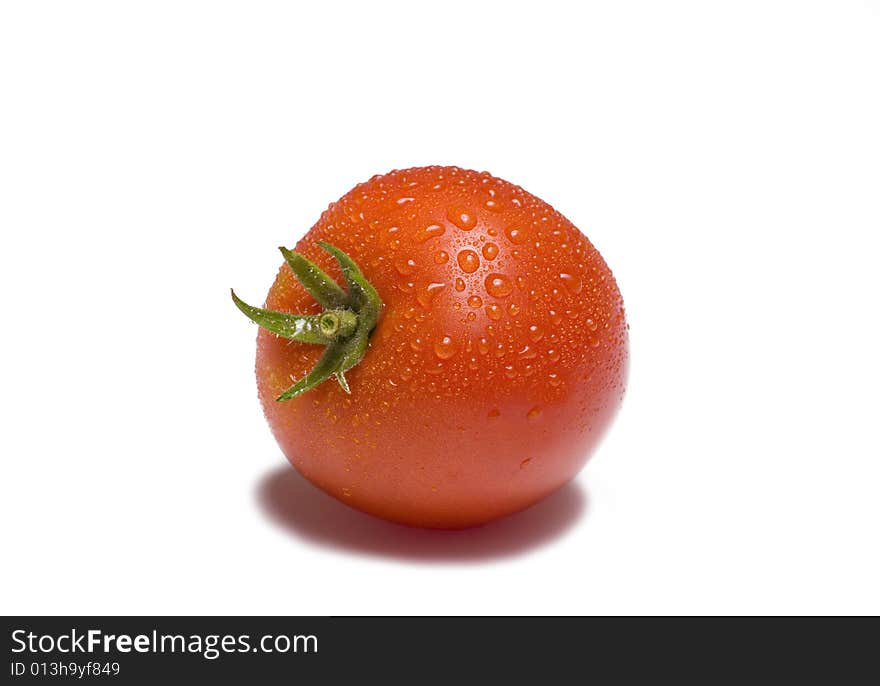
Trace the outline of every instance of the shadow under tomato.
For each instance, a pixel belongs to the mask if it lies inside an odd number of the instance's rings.
[[[258,483],[256,493],[259,506],[268,518],[292,535],[310,542],[339,550],[425,562],[476,562],[525,553],[557,539],[572,527],[587,511],[588,501],[586,493],[578,483],[573,482],[528,509],[482,526],[461,530],[426,530],[390,523],[349,508],[316,488],[289,466],[270,470]]]

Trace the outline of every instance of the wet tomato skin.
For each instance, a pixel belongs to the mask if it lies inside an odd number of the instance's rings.
[[[389,520],[422,527],[457,528],[480,524],[528,507],[566,483],[581,469],[602,436],[622,400],[628,361],[628,337],[622,299],[610,269],[586,237],[560,213],[523,189],[487,174],[450,167],[428,167],[394,171],[362,183],[328,208],[295,248],[343,283],[337,264],[315,244],[326,240],[350,255],[379,292],[385,306],[363,361],[347,373],[351,396],[330,380],[292,400],[279,402],[275,398],[314,366],[322,347],[284,340],[260,328],[256,364],[258,390],[268,422],[285,455],[303,476],[345,504]],[[315,314],[320,308],[284,264],[267,296],[266,309]]]

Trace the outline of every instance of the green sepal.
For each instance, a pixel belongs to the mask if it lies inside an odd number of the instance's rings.
[[[344,374],[344,370],[340,368],[335,372],[335,376],[340,386],[346,394],[352,394],[347,380]]]
[[[334,343],[329,345],[313,369],[304,377],[278,397],[276,401],[283,401],[291,399],[313,388],[335,374],[344,355],[344,344]]]
[[[347,310],[328,311],[320,314],[310,315],[299,315],[254,307],[244,302],[231,290],[232,299],[238,308],[250,319],[266,330],[283,337],[301,342],[326,345],[340,337],[347,337],[356,329],[358,322],[357,317],[351,312]]]
[[[368,346],[370,330],[360,326],[359,328],[350,339],[346,341],[346,349],[345,354],[340,365],[340,370],[345,371],[353,367],[359,363],[363,357]]]
[[[382,302],[375,288],[365,278],[357,264],[345,253],[331,244],[324,242],[318,242],[319,246],[332,255],[338,262],[349,288],[349,295],[352,300],[352,305],[360,311],[365,307],[371,308],[373,316],[378,317],[378,313],[382,306]]]
[[[283,246],[278,248],[297,279],[315,299],[319,303],[326,309],[336,309],[350,306],[348,294],[328,275],[316,265],[300,254],[289,250]]]

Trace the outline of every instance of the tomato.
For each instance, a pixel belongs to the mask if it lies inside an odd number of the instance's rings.
[[[260,327],[257,341],[256,372],[259,394],[269,424],[286,457],[305,478],[347,505],[386,519],[420,527],[455,528],[477,525],[530,506],[574,478],[589,457],[622,401],[628,362],[628,335],[621,295],[611,271],[588,239],[558,211],[523,189],[485,173],[437,166],[394,171],[360,184],[327,209],[295,249],[343,285],[344,273],[323,242],[352,258],[383,303],[360,363],[348,368],[338,384],[329,379],[286,401],[277,399],[318,364],[323,346],[288,340]],[[323,309],[284,263],[269,292],[265,307],[271,311],[318,315]]]

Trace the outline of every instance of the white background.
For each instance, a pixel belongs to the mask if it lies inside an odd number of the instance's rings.
[[[0,9],[0,235],[2,440],[0,610],[5,613],[413,613],[880,613],[880,446],[878,441],[880,204],[880,8],[870,2],[600,3],[444,3],[227,3],[7,2]],[[389,525],[345,509],[308,486],[287,467],[263,420],[253,381],[254,329],[229,302],[228,287],[261,302],[280,263],[275,246],[293,244],[329,203],[374,173],[431,162],[486,169],[548,200],[587,233],[615,271],[626,301],[632,340],[631,390],[605,444],[573,485],[523,515],[467,532],[423,532]]]

